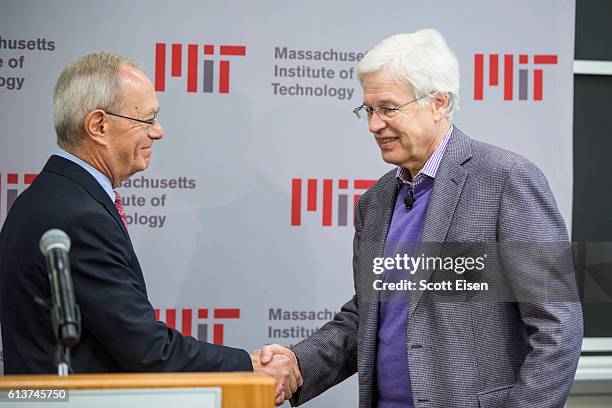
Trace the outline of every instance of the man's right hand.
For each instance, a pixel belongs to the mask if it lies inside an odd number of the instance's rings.
[[[275,344],[264,346],[261,350],[257,350],[251,353],[251,358],[254,371],[264,373],[275,378],[277,382],[276,397],[276,404],[279,405],[291,397],[293,393],[297,391],[298,387],[302,385],[303,381],[297,363],[297,359],[291,350]]]

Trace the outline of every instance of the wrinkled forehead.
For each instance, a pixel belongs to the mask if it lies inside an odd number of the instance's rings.
[[[397,77],[387,70],[381,70],[363,74],[361,80],[361,84],[363,92],[364,102],[368,104],[372,103],[395,102],[399,99],[400,100],[413,97],[413,93],[410,85],[397,79]]]
[[[145,73],[136,68],[125,66],[120,68],[120,73],[122,92],[122,103],[125,109],[138,114],[148,114],[153,113],[159,110],[159,104],[154,89],[153,85]]]

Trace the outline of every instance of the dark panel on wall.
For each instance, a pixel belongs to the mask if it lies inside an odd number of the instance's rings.
[[[612,0],[578,0],[576,3],[576,23],[575,46],[575,59],[580,60],[612,60]]]
[[[572,241],[577,242],[612,242],[612,76],[576,75],[574,83],[574,134],[573,138],[574,162],[574,180]],[[587,299],[584,304],[585,326],[585,336],[612,337],[612,295],[608,296],[597,288],[599,303],[593,303],[594,291],[585,291]],[[612,275],[612,266],[604,272]],[[587,289],[590,280],[587,276]]]

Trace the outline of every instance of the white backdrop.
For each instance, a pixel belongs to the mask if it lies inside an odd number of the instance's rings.
[[[325,322],[352,294],[351,248],[352,242],[352,204],[369,180],[375,180],[391,168],[383,162],[365,123],[355,120],[350,110],[361,103],[362,94],[353,70],[360,55],[391,34],[432,27],[441,31],[459,59],[461,70],[461,108],[453,120],[468,136],[516,151],[536,163],[545,172],[565,220],[570,226],[572,183],[572,96],[575,4],[573,0],[457,1],[443,0],[434,3],[391,0],[381,3],[312,0],[307,2],[260,1],[256,2],[148,1],[0,1],[0,223],[13,197],[27,186],[26,174],[38,172],[55,147],[50,94],[59,72],[70,60],[97,50],[111,50],[135,59],[159,86],[160,120],[167,136],[155,146],[151,168],[120,189],[124,198],[145,201],[126,206],[131,222],[129,230],[144,271],[152,304],[160,310],[160,318],[171,322],[174,308],[176,327],[201,338],[251,350],[271,341],[291,345]],[[357,406],[356,377],[309,403],[310,407]],[[334,78],[304,78],[296,71],[322,71]],[[491,57],[498,54],[498,86],[492,85]],[[482,98],[478,96],[478,53],[483,55]],[[542,75],[541,101],[533,86]],[[292,68],[293,77],[279,76],[281,68]],[[506,87],[513,92],[503,99]],[[315,95],[291,95],[299,91]],[[511,55],[512,67],[504,65]]]

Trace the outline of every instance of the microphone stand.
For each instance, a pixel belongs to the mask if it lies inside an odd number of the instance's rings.
[[[61,334],[62,330],[60,326],[58,317],[59,315],[59,308],[55,301],[53,306],[51,306],[41,298],[37,296],[34,299],[35,302],[44,307],[51,312],[53,329],[56,341],[56,351],[54,361],[57,368],[57,372],[58,376],[67,376],[71,373],[74,373],[71,367],[71,361],[70,353],[71,345],[67,344],[70,343],[61,338]],[[78,321],[80,322],[80,311],[77,304],[75,306],[75,310]],[[78,330],[80,333],[80,326]]]
[[[61,273],[62,270],[69,270],[69,265],[66,259],[62,257],[52,253],[49,266],[51,285],[53,289],[52,321],[56,339],[56,360],[58,376],[68,376],[70,369],[70,348],[78,343],[81,329],[81,319],[79,307],[74,302],[72,283],[68,280],[69,274]]]
[[[45,256],[50,284],[52,304],[50,308],[52,323],[56,341],[56,349],[55,362],[57,366],[58,376],[67,376],[71,370],[70,348],[77,345],[80,339],[81,331],[81,321],[80,310],[75,301],[74,291],[70,269],[70,264],[68,253],[70,246],[70,239],[62,230],[48,230],[41,239],[41,250]],[[38,303],[46,303],[41,299],[36,299]]]
[[[56,355],[56,361],[58,373],[58,376],[68,376],[69,372],[70,362],[70,348],[65,346],[58,342],[57,346]]]

